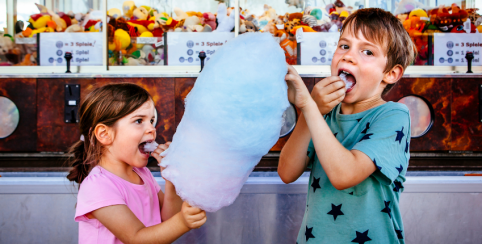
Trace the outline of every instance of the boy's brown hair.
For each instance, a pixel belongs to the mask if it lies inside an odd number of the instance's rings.
[[[386,52],[387,60],[387,64],[383,73],[387,72],[397,65],[401,65],[403,68],[403,72],[413,61],[416,54],[416,49],[408,33],[404,28],[401,22],[393,15],[391,13],[378,8],[367,8],[358,10],[352,14],[346,19],[340,32],[340,36],[347,27],[356,37],[359,30],[366,39],[381,45]],[[388,84],[382,93],[382,95],[388,93],[394,84]]]

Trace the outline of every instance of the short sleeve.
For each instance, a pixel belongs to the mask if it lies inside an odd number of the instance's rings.
[[[309,145],[308,144],[307,154],[308,158],[309,156],[309,161],[307,166],[308,168],[312,168],[314,160],[315,160],[315,150],[314,145],[312,139],[311,138]]]
[[[86,214],[103,207],[115,205],[126,205],[125,197],[121,193],[120,189],[117,187],[113,181],[104,175],[99,173],[100,174],[91,174],[81,183],[77,198],[77,203],[75,217],[75,221],[79,222],[89,220],[85,215]]]
[[[367,155],[373,161],[377,168],[373,176],[384,184],[389,185],[393,183],[401,175],[403,179],[408,166],[410,135],[410,117],[408,109],[395,109],[384,111],[376,116],[371,122],[367,122],[367,125],[363,125],[364,130],[361,133],[359,140],[352,149],[360,151]]]

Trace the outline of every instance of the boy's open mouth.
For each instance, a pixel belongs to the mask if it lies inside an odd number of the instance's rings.
[[[338,75],[344,82],[345,83],[345,87],[347,91],[346,91],[347,93],[352,90],[356,83],[356,79],[355,78],[350,72],[346,70],[340,69]]]
[[[146,151],[145,149],[145,145],[148,143],[152,142],[152,140],[148,140],[150,141],[145,141],[139,144],[138,148],[139,148],[140,153],[146,155],[150,155],[150,152]]]

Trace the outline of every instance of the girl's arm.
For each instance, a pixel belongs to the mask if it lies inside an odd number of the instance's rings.
[[[177,213],[181,212],[181,207],[183,202],[181,198],[176,194],[176,191],[174,186],[170,181],[166,180],[165,179],[166,184],[165,185],[165,194],[160,191],[159,192],[159,200],[161,208],[161,217],[162,221],[168,220],[169,219]]]
[[[322,116],[317,105],[311,96],[305,85],[293,67],[289,66],[286,78],[288,89],[288,97],[291,102],[301,109],[312,139],[315,149],[318,158],[331,183],[336,189],[341,190],[357,185],[371,175],[376,169],[375,165],[368,156],[361,152],[356,150],[349,151],[335,138]]]
[[[185,202],[182,207],[182,211],[176,214],[171,218],[160,224],[148,227],[145,227],[143,223],[138,219],[126,205],[114,205],[98,209],[92,212],[92,215],[98,220],[121,241],[124,243],[154,243],[158,244],[163,243],[171,243],[173,242],[185,233],[194,228],[198,228],[204,224],[206,220],[205,212],[197,208],[191,207]]]
[[[158,192],[158,196],[161,210],[161,217],[162,221],[168,220],[177,213],[181,211],[181,207],[183,202],[181,198],[177,194],[174,186],[169,180],[165,180],[166,183],[165,188],[165,194],[161,191]],[[151,154],[158,162],[160,164],[163,157],[159,155],[166,150],[167,150],[171,142],[167,142],[164,144],[160,144],[157,149],[154,150]],[[162,174],[162,167],[161,172]]]

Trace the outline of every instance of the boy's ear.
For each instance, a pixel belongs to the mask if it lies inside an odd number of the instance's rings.
[[[403,73],[403,68],[401,65],[397,64],[391,70],[386,73],[385,73],[383,81],[388,84],[393,84],[395,83],[402,77]]]
[[[103,124],[99,124],[95,127],[94,132],[95,136],[98,141],[104,146],[109,145],[113,142],[113,133],[112,128],[109,127]]]

